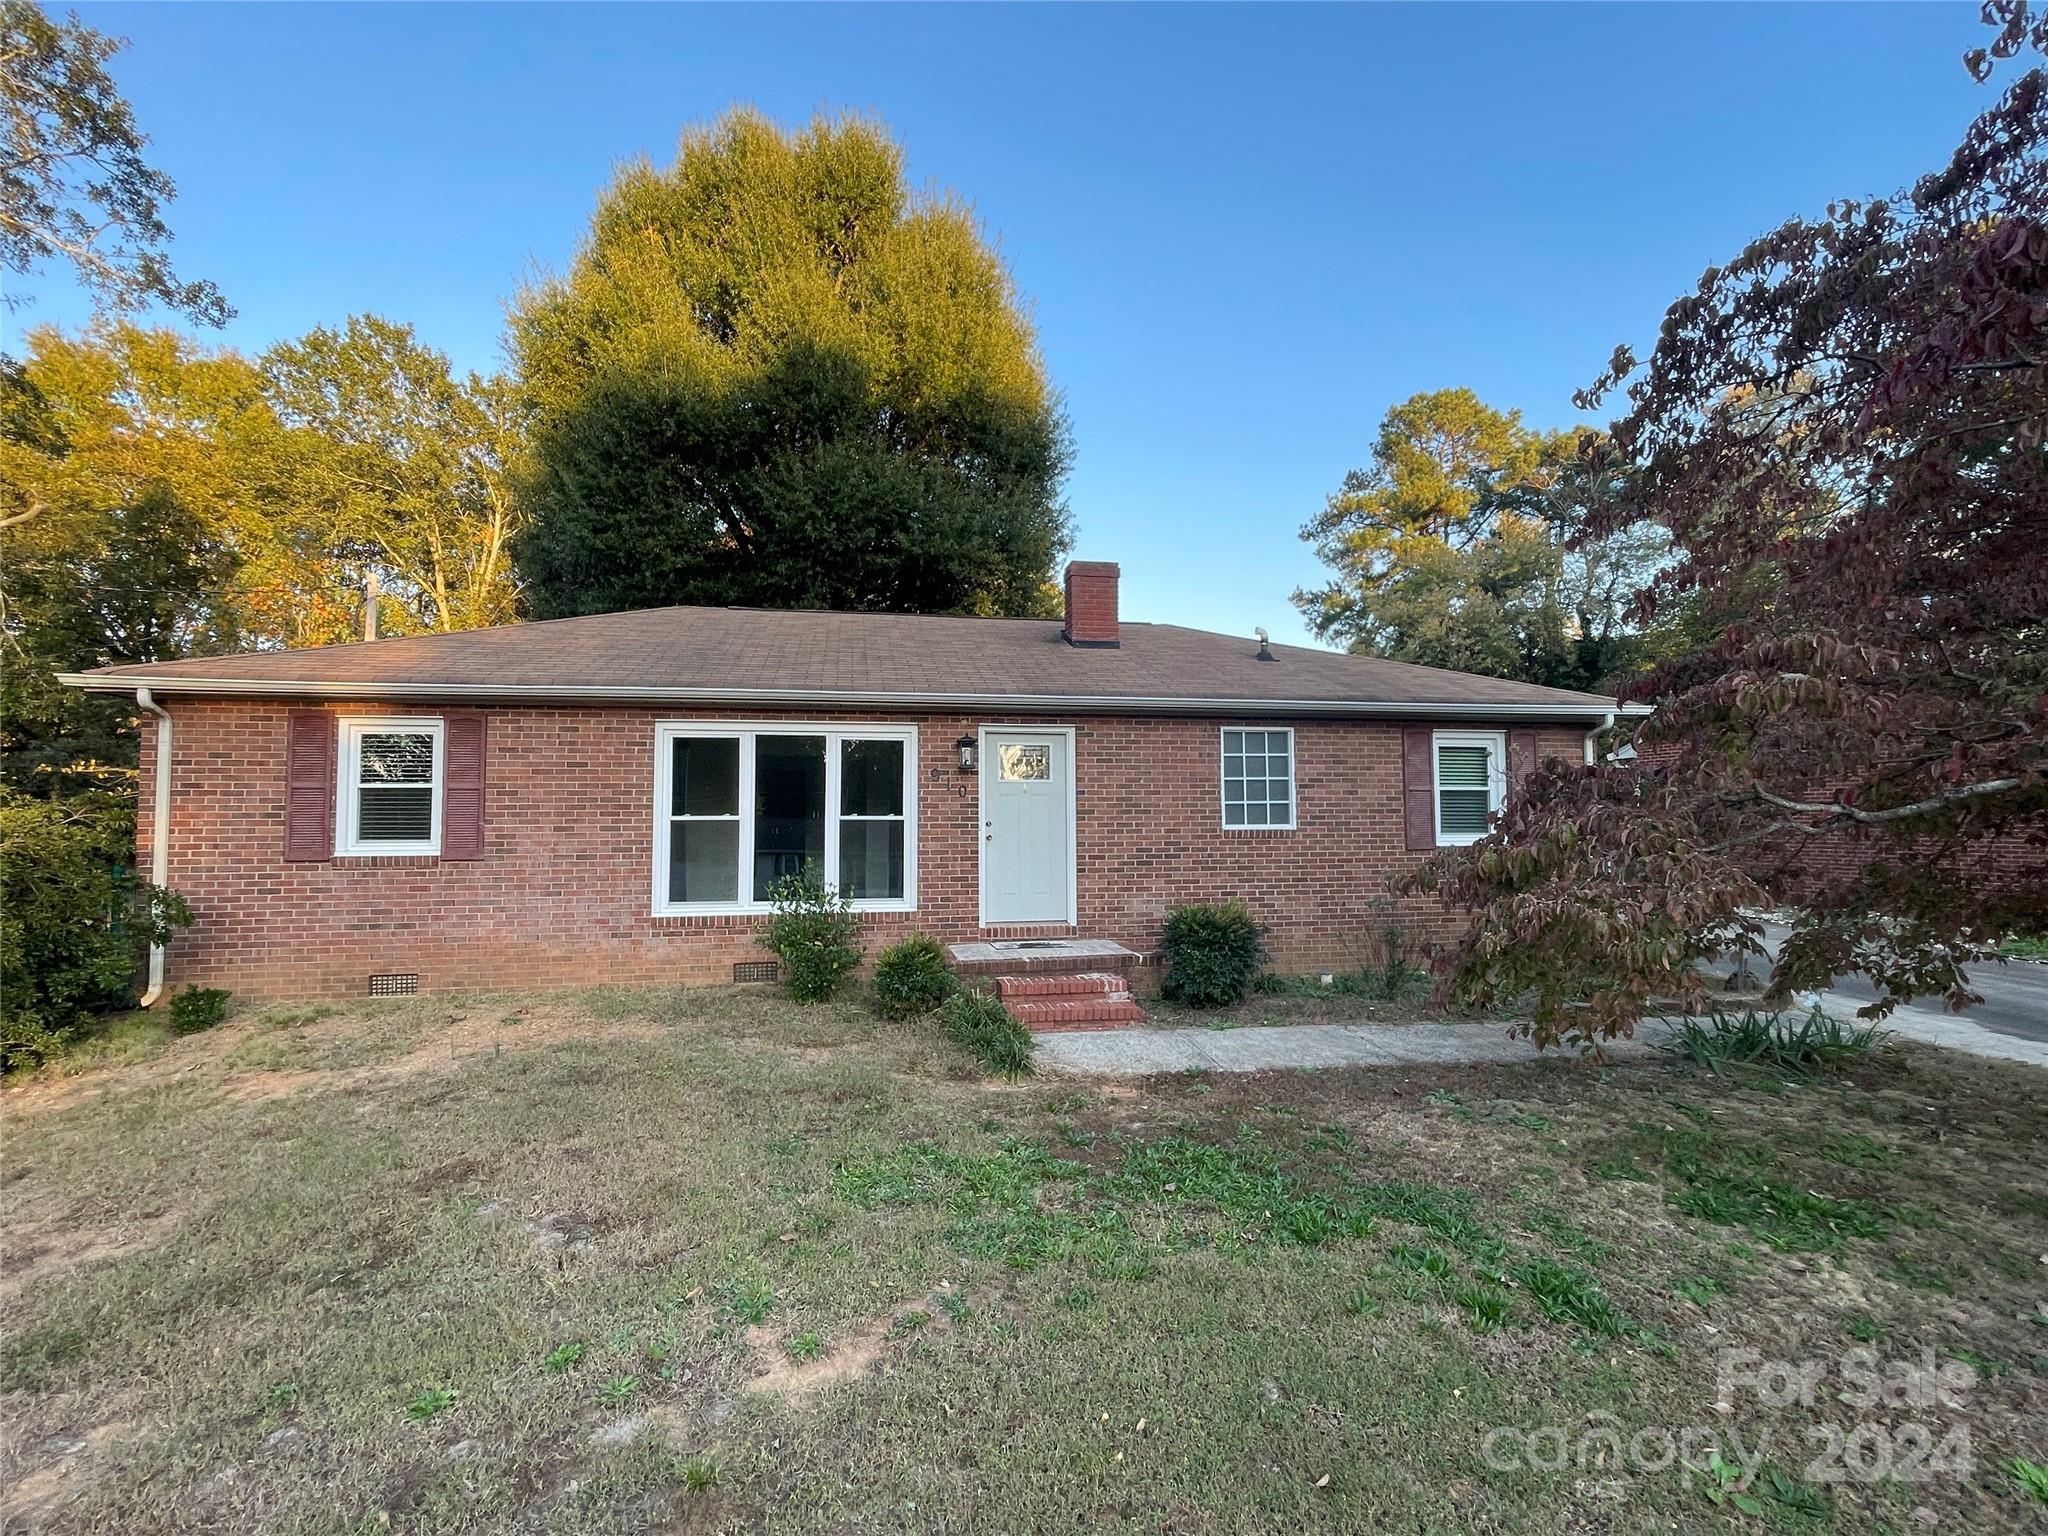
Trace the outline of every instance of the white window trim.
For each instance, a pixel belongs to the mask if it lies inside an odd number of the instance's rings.
[[[771,903],[747,899],[713,902],[673,902],[668,899],[668,858],[672,800],[673,742],[684,737],[739,739],[739,866],[742,892],[750,891],[754,856],[754,820],[748,808],[748,787],[753,783],[756,739],[762,735],[819,736],[826,739],[824,875],[829,889],[837,886],[841,792],[841,743],[850,740],[898,740],[904,743],[904,895],[900,898],[859,898],[850,904],[861,912],[915,912],[917,879],[918,728],[914,726],[806,722],[694,721],[656,722],[651,889],[652,911],[655,916],[761,915],[773,911]],[[894,820],[880,817],[854,817],[859,820]]]
[[[1225,831],[1234,832],[1285,831],[1297,829],[1300,809],[1297,782],[1296,732],[1292,727],[1242,724],[1222,727],[1219,731],[1219,823]],[[1227,774],[1225,765],[1228,733],[1257,730],[1265,734],[1284,733],[1288,739],[1288,772],[1287,779],[1290,819],[1284,823],[1274,823],[1234,825],[1227,821]]]
[[[1488,809],[1489,825],[1504,809],[1506,784],[1506,733],[1441,730],[1433,733],[1432,752],[1432,802],[1437,846],[1470,846],[1490,834],[1491,830],[1475,834],[1445,833],[1442,824],[1442,786],[1440,770],[1440,753],[1443,746],[1482,746],[1488,749]]]
[[[402,715],[377,717],[349,716],[340,717],[335,840],[336,857],[437,856],[441,851],[445,781],[445,733],[441,716]],[[363,840],[358,836],[360,743],[365,734],[394,733],[430,735],[434,744],[430,802],[430,837],[422,841]]]

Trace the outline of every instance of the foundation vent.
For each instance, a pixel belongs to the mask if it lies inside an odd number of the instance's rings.
[[[368,979],[368,996],[397,996],[418,994],[419,986],[419,977],[417,973],[395,973],[391,974],[371,975]]]
[[[764,982],[773,983],[779,980],[779,963],[775,960],[734,962],[732,969],[732,979],[734,983]]]

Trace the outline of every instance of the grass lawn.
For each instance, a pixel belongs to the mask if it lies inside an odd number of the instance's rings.
[[[78,1073],[9,1090],[0,1204],[0,1503],[8,1532],[816,1531],[2042,1531],[2048,1520],[2003,1464],[2048,1461],[2048,1076],[1914,1051],[1811,1088],[1729,1080],[1670,1061],[1168,1079],[1132,1086],[1045,1079],[987,1083],[931,1026],[885,1024],[858,1001],[804,1010],[756,989],[503,995],[244,1012],[210,1034],[166,1042],[133,1028]],[[1822,1371],[1778,1406],[1716,1367],[1734,1350]],[[1734,1469],[1762,1447],[1758,1475],[1688,1472],[1659,1453],[1658,1430]],[[1897,1400],[1850,1407],[1857,1348],[1872,1351]]]

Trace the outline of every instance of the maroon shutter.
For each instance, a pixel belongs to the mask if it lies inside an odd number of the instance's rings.
[[[1518,800],[1525,780],[1536,771],[1538,763],[1538,734],[1532,730],[1517,730],[1509,733],[1508,744],[1509,771],[1508,799],[1510,804]]]
[[[475,860],[483,857],[486,738],[486,715],[481,712],[451,713],[445,717],[445,750],[441,857],[446,860]]]
[[[336,725],[333,717],[323,710],[293,711],[287,717],[286,769],[285,860],[290,861],[324,861],[333,857]]]
[[[1403,729],[1402,738],[1405,838],[1406,847],[1411,850],[1431,849],[1436,846],[1433,732],[1428,726],[1410,726]]]

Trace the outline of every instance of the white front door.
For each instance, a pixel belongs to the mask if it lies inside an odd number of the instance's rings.
[[[1066,730],[988,729],[982,735],[981,788],[982,827],[981,884],[982,921],[985,926],[1071,922],[1074,915],[1074,853],[1072,841],[1073,736]]]

